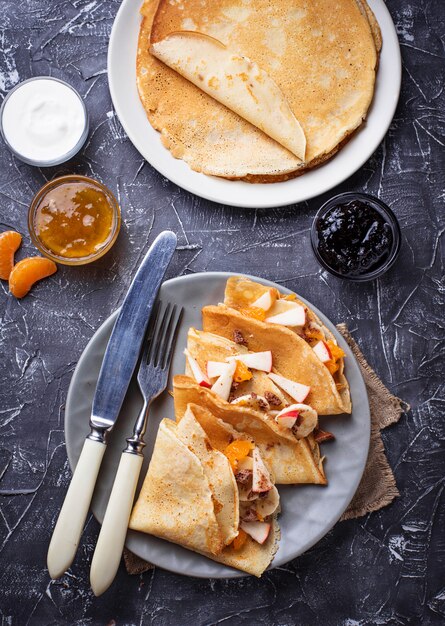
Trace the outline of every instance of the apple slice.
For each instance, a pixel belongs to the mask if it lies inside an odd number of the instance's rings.
[[[253,464],[252,487],[252,491],[255,493],[262,493],[270,491],[273,486],[269,472],[261,457],[260,452],[256,446],[253,451]]]
[[[262,352],[250,353],[227,357],[227,361],[230,362],[238,360],[245,364],[248,368],[255,369],[260,371],[271,372],[272,366],[272,351],[264,351]]]
[[[282,389],[287,393],[297,402],[303,402],[309,393],[311,388],[310,387],[291,380],[279,375],[273,373],[269,373],[268,377]]]
[[[293,408],[297,405],[292,405],[287,407],[278,413],[275,418],[278,424],[291,429],[295,425],[296,421],[299,416],[299,410]]]
[[[321,361],[321,362],[325,363],[330,360],[332,359],[332,355],[327,344],[324,341],[320,340],[314,347],[313,345],[313,350],[314,352]]]
[[[203,372],[195,358],[194,359],[187,348],[183,351],[186,357],[194,378],[199,385],[207,388],[211,388],[211,384],[205,373]]]
[[[207,361],[207,374],[208,378],[215,378],[221,376],[227,369],[229,364],[224,362],[211,361]]]
[[[265,319],[265,322],[287,326],[293,327],[298,326],[304,326],[306,319],[305,308],[301,305],[295,302],[295,306],[283,312]]]
[[[236,368],[236,361],[230,363],[228,368],[222,373],[216,381],[211,388],[211,390],[224,400],[227,401],[229,397],[233,380],[233,376]]]
[[[271,524],[266,522],[255,521],[253,522],[241,522],[240,527],[253,539],[259,544],[263,544],[266,540],[270,532]]]
[[[295,424],[297,419],[299,416],[298,425],[293,431],[298,439],[306,437],[318,427],[318,413],[311,406],[301,403],[291,405],[280,412],[276,417],[277,422],[283,426],[288,425],[289,429],[296,425]]]
[[[266,311],[270,309],[272,305],[273,301],[272,300],[271,290],[270,289],[264,293],[256,300],[249,306],[256,308],[260,308]]]

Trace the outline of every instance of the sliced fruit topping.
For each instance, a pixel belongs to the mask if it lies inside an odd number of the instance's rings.
[[[211,361],[207,361],[206,370],[207,368],[207,377],[211,379],[211,378],[215,378],[221,376],[228,368],[228,363],[224,362]]]
[[[299,416],[299,411],[293,408],[296,405],[291,405],[278,413],[275,417],[277,423],[284,427],[293,428]]]
[[[241,470],[253,470],[253,458],[250,456],[246,456],[246,457],[239,460],[238,463],[238,469]]]
[[[57,266],[52,260],[42,257],[37,257],[26,258],[18,262],[13,268],[9,276],[9,290],[15,297],[20,298],[25,296],[36,282],[53,274],[57,271]]]
[[[237,536],[233,539],[232,543],[233,549],[237,551],[241,549],[243,547],[246,542],[247,538],[247,534],[244,530],[240,528]]]
[[[232,361],[229,366],[219,377],[216,381],[211,388],[211,390],[224,400],[227,401],[229,397],[233,380],[233,376],[235,372],[236,367],[236,363]]]
[[[291,294],[283,295],[282,294],[281,299],[288,301],[295,301],[297,298],[296,294],[292,293]]]
[[[252,491],[256,493],[261,493],[269,491],[273,486],[269,472],[261,457],[259,450],[255,447],[253,451],[253,464],[252,487]]]
[[[266,522],[253,521],[251,522],[242,522],[240,526],[242,530],[246,533],[259,544],[263,544],[266,540],[270,532],[271,524]]]
[[[332,340],[327,340],[326,344],[331,356],[330,360],[326,361],[325,365],[332,375],[338,371],[340,367],[340,361],[345,355],[344,351]]]
[[[264,351],[262,352],[250,353],[227,357],[227,361],[231,362],[235,360],[239,362],[244,363],[248,368],[255,369],[261,371],[270,372],[272,368],[272,351]]]
[[[264,309],[257,307],[247,307],[245,308],[240,308],[239,311],[242,315],[256,319],[260,321],[264,321],[266,317],[266,313]]]
[[[254,409],[255,410],[270,410],[270,406],[268,402],[265,397],[252,392],[252,393],[240,396],[231,401],[231,404],[237,405]]]
[[[321,361],[321,362],[325,363],[331,359],[332,357],[330,350],[326,342],[325,342],[321,340],[313,346],[313,350],[316,355]]]
[[[273,290],[269,289],[261,295],[258,299],[253,302],[251,306],[255,308],[259,308],[265,310],[263,311],[268,311],[271,307],[273,303],[276,299],[276,292],[274,291],[272,296],[272,291]]]
[[[317,443],[320,443],[331,440],[335,440],[335,438],[334,434],[328,431],[324,431],[320,429],[315,429],[314,432],[314,438]]]
[[[238,465],[240,461],[244,460],[255,447],[252,442],[247,440],[237,439],[232,442],[228,445],[224,451],[225,455],[228,459],[234,472],[238,471]]]
[[[283,425],[289,424],[288,428],[292,428],[294,433],[299,439],[307,436],[317,428],[318,422],[318,414],[313,408],[305,404],[299,403],[291,405],[279,413],[277,415],[275,419],[279,423]],[[290,423],[292,419],[294,419],[294,423]]]
[[[265,321],[269,323],[279,324],[292,327],[299,326],[304,326],[306,319],[306,315],[305,310],[303,306],[295,302],[295,305],[291,308],[286,311],[270,317],[266,317]]]
[[[270,379],[297,402],[303,402],[309,393],[311,388],[310,387],[291,380],[279,375],[273,373],[269,373],[268,375]]]
[[[255,503],[257,514],[263,518],[273,514],[279,506],[280,500],[279,494],[277,489],[274,485],[271,490],[267,493],[265,497],[261,497],[256,500]]]
[[[239,360],[236,361],[236,366],[233,378],[235,382],[240,383],[247,381],[251,379],[253,375],[246,364]]]
[[[191,354],[187,348],[183,351],[186,357],[194,378],[199,385],[207,388],[211,388],[211,384],[206,374],[202,370],[195,358]]]
[[[257,512],[256,506],[257,502],[248,501],[245,499],[240,498],[240,520],[244,522],[261,521],[265,520],[260,518]],[[256,500],[258,500],[258,494],[256,494]]]
[[[21,235],[14,231],[5,231],[0,234],[0,279],[8,280],[14,265],[14,255],[21,243],[22,239]]]

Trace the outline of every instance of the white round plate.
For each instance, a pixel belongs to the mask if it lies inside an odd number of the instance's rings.
[[[136,0],[123,0],[114,22],[108,50],[108,78],[112,100],[118,116],[130,140],[146,160],[163,175],[184,189],[209,200],[228,205],[247,208],[277,207],[301,202],[330,190],[357,171],[373,153],[381,142],[391,123],[399,96],[401,80],[401,61],[399,45],[394,25],[383,0],[367,0],[381,27],[383,40],[374,98],[365,124],[334,157],[323,165],[289,181],[269,184],[253,184],[241,181],[231,181],[194,172],[184,161],[174,158],[161,142],[159,133],[151,127],[139,98],[136,83],[136,58],[138,37],[141,19],[139,13],[140,3]]]
[[[300,555],[322,538],[338,520],[350,502],[359,484],[367,458],[370,434],[370,414],[366,389],[358,366],[347,344],[329,320],[313,306],[308,303],[335,335],[339,344],[346,353],[345,373],[350,384],[353,409],[352,415],[320,417],[321,427],[333,432],[337,439],[323,445],[322,451],[327,457],[325,469],[329,483],[327,487],[311,485],[280,486],[282,512],[279,518],[281,537],[278,551],[273,562],[273,567],[280,566]],[[115,311],[92,337],[78,363],[69,388],[65,414],[65,432],[68,457],[72,470],[76,464],[89,429],[88,423],[96,384],[103,356],[117,313]],[[189,326],[201,328],[201,308],[206,305],[223,301],[226,280],[232,274],[215,272],[190,275],[166,281],[160,289],[160,300],[180,304],[185,309],[173,359],[168,389],[172,389],[171,376],[184,372],[185,363],[183,354]],[[129,531],[126,544],[129,549],[142,558],[158,566],[177,573],[206,578],[229,578],[243,576],[240,572],[171,543],[139,532]],[[102,521],[125,440],[130,435],[142,403],[139,391],[134,385],[129,389],[123,408],[111,436],[98,479],[91,509],[98,520]],[[174,418],[173,398],[165,391],[152,406],[146,438],[145,458],[139,486],[145,476],[160,420],[165,417]],[[258,282],[279,288],[284,293],[292,292],[271,282],[256,278]]]

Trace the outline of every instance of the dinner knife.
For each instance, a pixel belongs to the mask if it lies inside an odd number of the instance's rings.
[[[75,556],[87,515],[101,463],[106,447],[106,439],[118,416],[139,357],[141,347],[157,295],[164,276],[176,248],[177,240],[176,235],[170,231],[165,231],[156,238],[142,262],[131,284],[117,318],[105,352],[95,392],[90,420],[91,431],[86,439],[52,535],[47,558],[47,564],[50,576],[54,579],[59,578],[70,566]]]

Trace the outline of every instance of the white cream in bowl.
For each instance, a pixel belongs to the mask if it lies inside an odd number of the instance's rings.
[[[1,130],[4,140],[12,151],[22,160],[30,164],[42,166],[56,165],[70,159],[82,146],[88,134],[88,117],[86,108],[79,94],[65,82],[49,77],[37,77],[21,83],[8,94],[3,103],[1,111]]]

